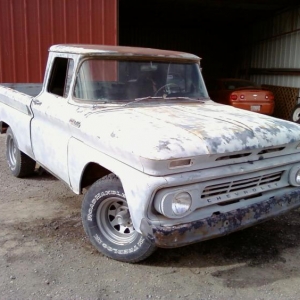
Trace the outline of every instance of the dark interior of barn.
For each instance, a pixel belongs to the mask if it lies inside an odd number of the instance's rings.
[[[184,0],[153,0],[149,1],[128,0],[119,2],[119,44],[124,45],[166,49],[183,51],[195,54],[202,58],[201,64],[204,77],[240,77],[245,73],[241,66],[242,55],[250,46],[252,41],[251,34],[252,25],[275,15],[296,5],[298,1],[290,0],[258,0],[254,1],[246,0]]]

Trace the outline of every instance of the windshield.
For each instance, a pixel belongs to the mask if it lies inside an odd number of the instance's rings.
[[[140,61],[125,61],[119,60],[89,59],[82,62],[77,75],[73,96],[77,99],[101,103],[128,102],[141,98],[147,98],[158,97],[168,99],[173,99],[181,97],[180,99],[186,98],[186,100],[208,98],[207,91],[203,81],[198,63],[188,63]]]

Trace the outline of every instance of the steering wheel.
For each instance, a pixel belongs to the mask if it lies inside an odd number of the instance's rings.
[[[173,86],[179,89],[179,92],[181,92],[181,89],[179,85],[175,83],[168,83],[166,84],[161,87],[154,93],[154,97],[158,95],[157,94],[163,90],[168,94],[172,93],[171,92],[170,87]]]

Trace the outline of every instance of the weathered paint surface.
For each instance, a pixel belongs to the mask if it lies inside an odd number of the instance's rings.
[[[123,151],[151,160],[163,160],[196,156],[201,155],[228,153],[282,145],[295,142],[300,140],[299,125],[274,118],[263,117],[260,115],[242,110],[237,110],[228,106],[220,105],[210,101],[204,103],[164,105],[165,104],[147,105],[140,105],[130,109],[130,107],[98,110],[93,113],[89,112],[86,117],[75,116],[81,123],[81,130],[85,132],[93,132],[93,136],[100,136],[99,145],[104,139],[110,153],[121,147]],[[94,126],[97,122],[98,126]]]
[[[161,51],[155,55],[154,49],[93,46],[63,46],[59,45],[52,48],[49,58],[42,92],[34,99],[28,96],[4,87],[0,89],[0,120],[10,125],[16,134],[20,149],[46,167],[70,186],[74,192],[80,193],[83,173],[89,163],[97,164],[114,173],[120,178],[125,192],[134,227],[137,231],[153,237],[158,245],[165,247],[171,247],[228,233],[253,224],[290,208],[297,207],[300,200],[299,189],[289,178],[290,171],[295,165],[300,167],[300,151],[298,147],[300,140],[299,125],[270,117],[217,104],[210,100],[189,102],[175,101],[169,104],[165,99],[150,101],[145,100],[124,104],[95,105],[76,101],[71,94],[65,98],[49,93],[46,88],[53,59],[57,56],[73,59],[75,67],[82,58],[96,55],[133,57],[142,59],[152,57],[165,60],[181,60],[199,61],[199,58],[192,55]],[[200,199],[202,190],[217,183],[232,182],[271,173],[279,171],[283,174],[280,183],[268,186],[267,192],[243,189],[251,195],[251,200],[244,201],[242,194],[232,197],[239,201],[229,205],[218,206],[229,193],[220,195],[220,199],[211,199],[201,207]],[[194,209],[187,217],[174,219],[163,216],[153,210],[153,203],[161,192],[163,197],[168,189],[175,188],[180,192],[188,192],[192,185],[199,186],[199,192],[193,195]],[[171,169],[169,162],[187,157],[192,163],[187,166]],[[220,215],[211,217],[216,210]]]
[[[32,97],[28,95],[7,87],[0,86],[0,121],[7,123],[11,127],[18,142],[18,146],[21,151],[25,153],[31,157],[33,156],[31,145],[30,136],[30,122],[33,116],[30,106],[32,99]]]
[[[32,99],[30,96],[16,91],[16,90],[9,88],[1,86],[0,87],[0,93],[1,97],[0,98],[0,102],[13,108],[23,113],[30,115],[32,114],[31,111],[30,106]]]

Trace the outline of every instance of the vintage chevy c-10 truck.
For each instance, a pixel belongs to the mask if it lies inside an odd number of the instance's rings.
[[[85,231],[93,245],[105,255],[120,261],[137,262],[146,258],[158,247],[178,247],[224,235],[258,223],[300,206],[300,126],[294,123],[219,104],[209,99],[201,73],[199,57],[186,53],[154,49],[111,46],[83,45],[55,45],[50,48],[44,81],[40,91],[32,96],[4,86],[0,86],[0,123],[1,133],[6,133],[6,154],[9,167],[14,176],[23,177],[32,174],[38,164],[63,181],[78,195],[86,190],[82,206],[82,220]]]

